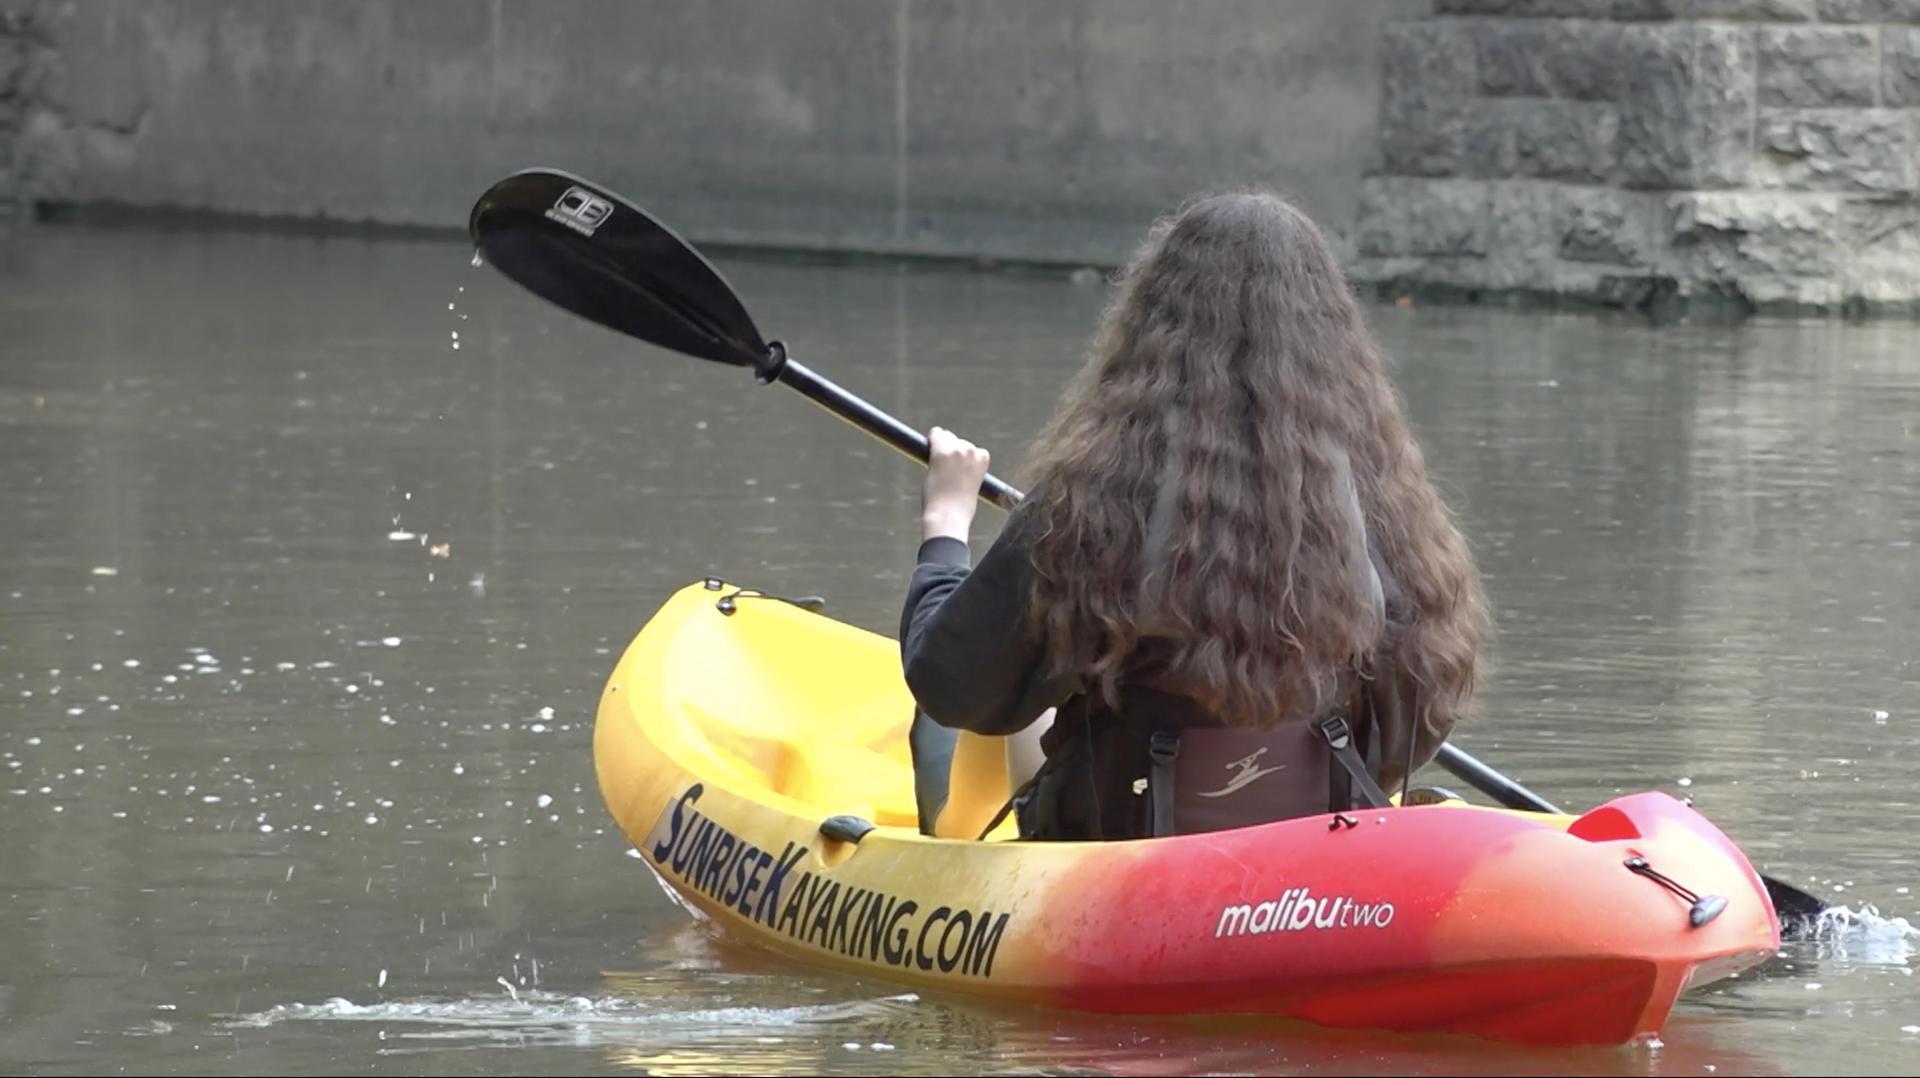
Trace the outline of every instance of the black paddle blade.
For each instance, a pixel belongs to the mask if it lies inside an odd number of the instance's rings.
[[[496,183],[476,203],[469,218],[469,234],[480,256],[513,281],[551,302],[610,329],[688,355],[736,366],[763,368],[777,363],[738,297],[719,272],[678,235],[623,198],[582,179],[557,171],[536,169],[519,172]]]
[[[1771,876],[1762,876],[1763,884],[1780,922],[1782,937],[1788,939],[1809,938],[1816,932],[1819,919],[1829,905],[1815,896]]]

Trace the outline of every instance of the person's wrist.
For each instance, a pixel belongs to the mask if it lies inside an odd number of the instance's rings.
[[[956,538],[963,542],[968,540],[973,513],[969,509],[961,510],[949,507],[933,506],[923,511],[921,518],[922,541],[942,536]]]

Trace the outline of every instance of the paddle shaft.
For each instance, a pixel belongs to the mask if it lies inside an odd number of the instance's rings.
[[[1508,778],[1464,751],[1448,743],[1442,743],[1435,761],[1450,772],[1507,808],[1561,815],[1563,811],[1550,802]]]
[[[789,357],[785,357],[782,347],[782,357],[772,380],[788,386],[850,424],[923,464],[930,461],[930,445],[927,436]],[[1020,492],[990,473],[983,481],[979,494],[981,500],[1010,512],[1023,497]]]

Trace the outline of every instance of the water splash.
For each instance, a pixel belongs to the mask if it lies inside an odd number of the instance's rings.
[[[1872,904],[1864,904],[1858,909],[1837,905],[1824,910],[1813,925],[1804,945],[1811,949],[1816,957],[1845,960],[1858,963],[1907,966],[1920,948],[1920,931],[1905,918],[1884,916]]]

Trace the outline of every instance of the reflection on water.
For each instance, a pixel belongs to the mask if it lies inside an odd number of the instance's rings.
[[[781,389],[759,389],[742,372],[655,353],[537,304],[449,243],[334,241],[232,234],[40,231],[0,238],[0,1062],[39,1073],[320,1071],[557,1073],[628,1066],[657,1072],[1480,1073],[1896,1073],[1920,1044],[1910,827],[1920,704],[1913,541],[1920,530],[1920,329],[1901,323],[1682,327],[1476,309],[1376,311],[1431,464],[1459,507],[1497,607],[1499,635],[1483,716],[1460,736],[1473,752],[1568,806],[1648,787],[1690,796],[1772,873],[1849,904],[1854,920],[1682,1005],[1659,1047],[1564,1053],[1250,1023],[1119,1021],[925,996],[809,971],[710,939],[664,899],[607,820],[591,770],[591,710],[618,651],[667,594],[709,573],[779,593],[827,595],[833,616],[890,633],[912,551],[917,471]],[[762,328],[819,369],[915,423],[946,423],[996,449],[996,470],[1010,473],[1073,368],[1104,295],[1095,284],[912,268],[729,265]]]

